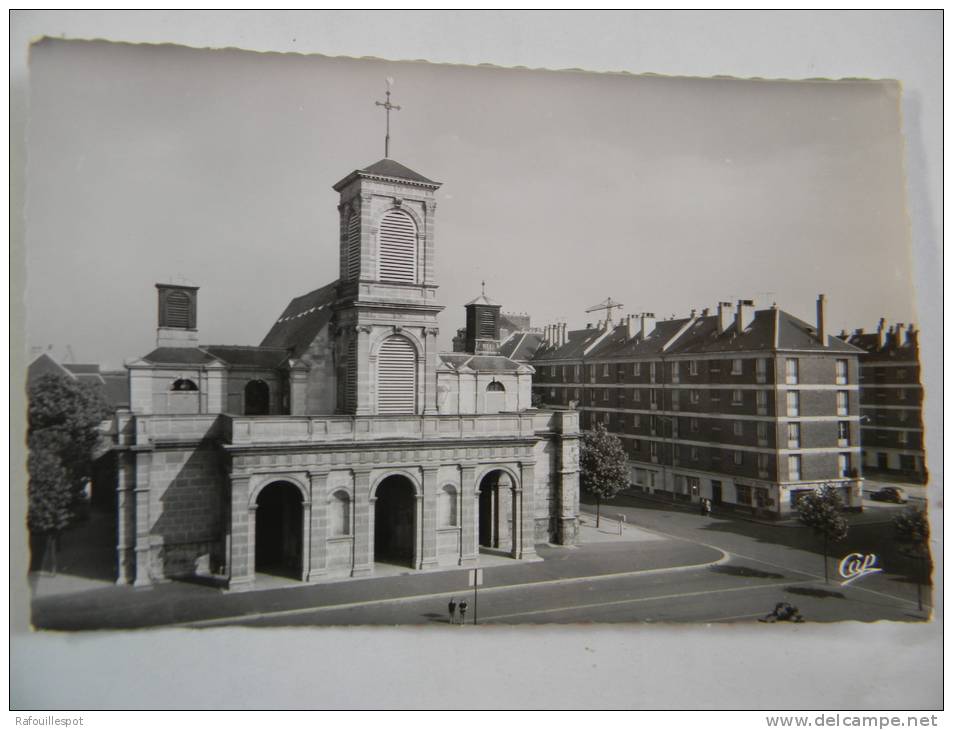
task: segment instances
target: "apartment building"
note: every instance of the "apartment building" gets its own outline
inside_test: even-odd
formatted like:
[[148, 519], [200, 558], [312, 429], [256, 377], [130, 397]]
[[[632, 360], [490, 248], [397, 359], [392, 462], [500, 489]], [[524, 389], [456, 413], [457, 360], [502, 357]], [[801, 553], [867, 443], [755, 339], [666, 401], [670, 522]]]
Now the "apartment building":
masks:
[[923, 390], [920, 380], [918, 332], [911, 323], [904, 331], [904, 324], [888, 325], [882, 318], [875, 333], [866, 333], [859, 328], [850, 335], [841, 332], [841, 338], [864, 351], [860, 358], [860, 391], [862, 470], [867, 478], [926, 485], [928, 479], [923, 438]]
[[758, 311], [750, 300], [719, 303], [714, 313], [707, 309], [680, 319], [657, 320], [653, 314], [629, 315], [617, 323], [606, 320], [583, 330], [567, 331], [565, 325], [544, 328], [544, 343], [531, 362], [537, 371], [533, 390], [547, 407], [568, 407], [580, 410], [580, 427], [587, 430], [599, 421], [623, 440], [629, 460], [632, 486], [645, 492], [671, 495], [673, 500], [711, 499], [714, 504], [776, 517], [789, 516], [801, 495], [824, 484], [835, 484], [849, 508], [861, 509], [859, 367], [859, 348], [827, 334], [824, 324], [825, 299], [822, 294], [817, 301], [817, 323], [811, 325], [774, 306]]

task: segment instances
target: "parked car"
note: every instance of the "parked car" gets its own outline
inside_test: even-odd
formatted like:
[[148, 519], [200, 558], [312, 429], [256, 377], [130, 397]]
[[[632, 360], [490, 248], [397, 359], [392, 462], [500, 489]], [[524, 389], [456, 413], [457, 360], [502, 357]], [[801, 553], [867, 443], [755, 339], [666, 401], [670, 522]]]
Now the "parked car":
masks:
[[905, 491], [898, 487], [882, 487], [868, 496], [874, 500], [901, 504], [908, 502], [908, 497]]

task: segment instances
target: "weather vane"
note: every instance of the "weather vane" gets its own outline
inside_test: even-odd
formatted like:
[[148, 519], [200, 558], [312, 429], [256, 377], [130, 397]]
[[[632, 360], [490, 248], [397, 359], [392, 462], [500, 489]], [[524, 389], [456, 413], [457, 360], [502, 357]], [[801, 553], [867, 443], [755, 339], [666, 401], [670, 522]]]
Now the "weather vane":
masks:
[[375, 104], [384, 108], [386, 113], [386, 125], [385, 148], [385, 158], [389, 158], [389, 154], [390, 126], [389, 122], [391, 110], [401, 110], [400, 106], [392, 104], [390, 100], [391, 92], [391, 87], [395, 81], [392, 77], [386, 77], [387, 86], [386, 95], [386, 102], [375, 101]]

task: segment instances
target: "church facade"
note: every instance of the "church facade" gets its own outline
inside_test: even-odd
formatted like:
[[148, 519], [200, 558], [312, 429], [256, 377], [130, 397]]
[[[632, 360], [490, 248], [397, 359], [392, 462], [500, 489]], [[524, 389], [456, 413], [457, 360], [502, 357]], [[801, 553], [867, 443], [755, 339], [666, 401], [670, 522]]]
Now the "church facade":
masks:
[[536, 543], [572, 544], [576, 540], [579, 493], [577, 412], [568, 409], [540, 410], [531, 407], [533, 367], [500, 354], [500, 306], [483, 294], [466, 305], [467, 345], [462, 352], [438, 352], [434, 225], [437, 184], [387, 157], [338, 181], [340, 270], [337, 280], [291, 301], [258, 346], [200, 345], [197, 324], [198, 288], [157, 284], [159, 317], [156, 349], [128, 363], [131, 408], [117, 413], [115, 431], [118, 472], [118, 582], [141, 585], [186, 575], [215, 577], [233, 590], [252, 587], [261, 571], [311, 582], [372, 575], [385, 563], [411, 569], [477, 565], [481, 550], [521, 560], [534, 558]]

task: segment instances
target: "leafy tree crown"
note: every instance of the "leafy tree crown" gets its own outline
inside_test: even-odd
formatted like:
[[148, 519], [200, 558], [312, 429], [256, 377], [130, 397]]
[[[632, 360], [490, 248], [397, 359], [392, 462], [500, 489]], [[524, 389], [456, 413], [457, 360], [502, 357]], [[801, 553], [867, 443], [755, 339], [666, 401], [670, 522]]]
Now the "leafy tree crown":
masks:
[[830, 485], [824, 485], [821, 489], [801, 497], [798, 503], [799, 520], [819, 534], [823, 535], [829, 540], [835, 542], [842, 540], [847, 536], [848, 524], [842, 512], [844, 504], [834, 487]]
[[582, 490], [602, 500], [610, 500], [620, 491], [628, 487], [628, 472], [626, 455], [620, 439], [615, 435], [608, 432], [603, 424], [596, 424], [594, 430], [583, 432], [580, 459], [580, 479]]

